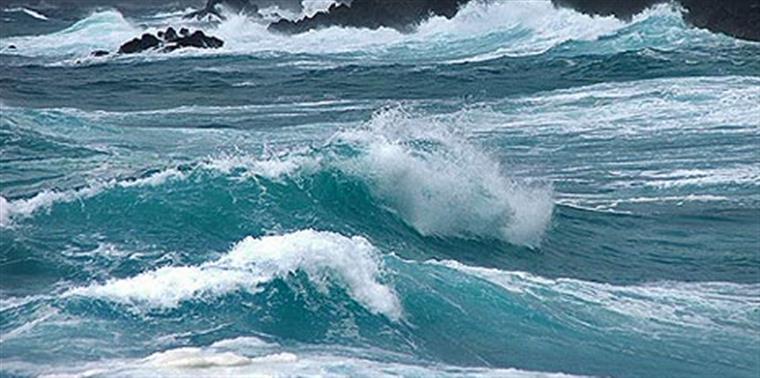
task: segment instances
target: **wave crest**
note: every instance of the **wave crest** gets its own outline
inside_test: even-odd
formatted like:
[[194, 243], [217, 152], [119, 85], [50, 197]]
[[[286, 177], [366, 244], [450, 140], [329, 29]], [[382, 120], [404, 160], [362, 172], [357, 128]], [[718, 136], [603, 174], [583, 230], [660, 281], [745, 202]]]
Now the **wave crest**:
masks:
[[121, 13], [115, 10], [109, 10], [94, 13], [67, 28], [57, 32], [45, 35], [35, 36], [13, 37], [1, 40], [4, 45], [15, 45], [19, 54], [27, 56], [62, 56], [85, 55], [94, 50], [115, 50], [122, 43], [134, 37], [140, 33], [140, 29], [128, 22]]
[[490, 237], [530, 246], [538, 245], [551, 220], [553, 209], [552, 187], [547, 184], [514, 179], [504, 174], [504, 169], [500, 164], [470, 143], [456, 131], [431, 119], [413, 118], [401, 108], [392, 108], [376, 113], [364, 129], [347, 131], [337, 134], [335, 144], [347, 143], [360, 152], [357, 156], [335, 163], [341, 170], [368, 180], [373, 193], [382, 200], [406, 222], [424, 235], [467, 237]]

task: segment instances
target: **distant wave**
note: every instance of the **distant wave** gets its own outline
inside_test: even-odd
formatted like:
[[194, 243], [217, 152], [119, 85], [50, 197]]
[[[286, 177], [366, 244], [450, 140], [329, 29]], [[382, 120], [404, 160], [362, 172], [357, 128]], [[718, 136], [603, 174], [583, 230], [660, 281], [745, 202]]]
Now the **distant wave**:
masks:
[[47, 21], [49, 18], [43, 14], [37, 11], [28, 8], [22, 7], [18, 7], [16, 8], [12, 8], [4, 9], [5, 12], [22, 12], [36, 19], [40, 20]]
[[116, 49], [122, 43], [139, 34], [140, 28], [134, 26], [124, 18], [122, 14], [115, 10], [109, 10], [95, 13], [60, 31], [46, 35], [34, 36], [13, 37], [2, 39], [2, 45], [16, 45], [18, 54], [30, 56], [54, 57], [87, 56], [91, 51], [99, 49]]
[[184, 174], [175, 168], [172, 168], [141, 178], [121, 180], [110, 180], [102, 182], [96, 182], [82, 188], [59, 191], [55, 190], [45, 190], [30, 198], [22, 199], [18, 199], [10, 201], [0, 195], [0, 227], [5, 227], [10, 226], [12, 218], [20, 218], [29, 216], [41, 209], [48, 208], [56, 203], [64, 203], [87, 199], [95, 196], [107, 189], [117, 187], [127, 188], [159, 185], [172, 178], [184, 177]]

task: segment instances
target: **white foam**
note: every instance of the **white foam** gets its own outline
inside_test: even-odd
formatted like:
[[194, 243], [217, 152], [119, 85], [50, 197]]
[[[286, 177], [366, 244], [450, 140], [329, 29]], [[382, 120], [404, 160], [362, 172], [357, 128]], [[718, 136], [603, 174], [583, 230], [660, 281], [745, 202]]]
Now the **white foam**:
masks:
[[[406, 34], [385, 27], [373, 30], [338, 27], [327, 27], [291, 36], [269, 33], [264, 23], [256, 23], [240, 15], [230, 17], [214, 31], [229, 43], [224, 47], [228, 51], [239, 53], [248, 53], [260, 51], [282, 51], [294, 53], [337, 53], [363, 51], [370, 54], [371, 58], [409, 58], [408, 50], [416, 51], [414, 56], [449, 57], [455, 61], [484, 60], [507, 55], [514, 56], [538, 54], [569, 40], [593, 40], [601, 36], [613, 33], [628, 25], [613, 17], [592, 17], [567, 9], [557, 9], [548, 1], [469, 2], [451, 20], [441, 16], [433, 17], [421, 23], [415, 32]], [[330, 2], [310, 2], [322, 8]], [[650, 16], [650, 12], [646, 12], [638, 18], [645, 19]], [[482, 37], [494, 37], [485, 42]]]
[[341, 132], [334, 138], [339, 142], [345, 142], [360, 149], [361, 154], [355, 158], [340, 161], [336, 164], [346, 172], [367, 179], [374, 194], [383, 200], [409, 224], [421, 233], [427, 235], [466, 237], [491, 237], [507, 240], [514, 243], [534, 246], [539, 243], [551, 219], [553, 210], [552, 189], [549, 185], [530, 183], [510, 178], [496, 161], [467, 141], [466, 137], [429, 118], [414, 118], [398, 107], [377, 113], [365, 128]]
[[172, 179], [176, 179], [181, 180], [187, 178], [186, 174], [180, 171], [176, 168], [169, 168], [150, 175], [146, 177], [131, 180], [127, 180], [119, 182], [119, 186], [127, 188], [134, 187], [156, 186], [161, 185]]
[[501, 100], [486, 107], [462, 110], [463, 115], [476, 120], [471, 126], [481, 131], [506, 130], [535, 135], [552, 135], [587, 138], [644, 137], [671, 132], [680, 134], [687, 131], [721, 134], [743, 134], [750, 135], [755, 132], [760, 111], [754, 104], [760, 101], [760, 78], [748, 76], [701, 77], [649, 79], [614, 83], [604, 83], [539, 93], [532, 96]]
[[94, 196], [107, 187], [113, 184], [109, 182], [107, 183], [98, 183], [81, 189], [62, 191], [45, 190], [28, 199], [21, 199], [10, 201], [0, 196], [0, 227], [6, 227], [10, 225], [13, 218], [29, 216], [40, 209], [49, 207], [56, 203], [63, 203], [76, 201]]
[[22, 218], [31, 216], [40, 210], [49, 208], [58, 203], [68, 203], [87, 199], [114, 188], [132, 188], [151, 187], [163, 185], [170, 181], [187, 179], [192, 173], [198, 170], [209, 170], [229, 175], [239, 169], [241, 178], [262, 177], [273, 179], [278, 179], [293, 173], [300, 169], [313, 168], [318, 167], [319, 159], [308, 159], [294, 153], [290, 155], [264, 157], [242, 154], [221, 154], [206, 158], [189, 170], [182, 171], [176, 167], [170, 167], [143, 177], [120, 180], [113, 179], [109, 180], [95, 181], [84, 187], [78, 189], [60, 190], [44, 190], [31, 197], [13, 200], [0, 196], [0, 227], [10, 226], [14, 218]]
[[746, 324], [754, 324], [756, 308], [760, 305], [760, 284], [740, 284], [724, 282], [702, 282], [696, 283], [674, 282], [661, 282], [639, 285], [623, 286], [565, 278], [549, 279], [528, 273], [469, 266], [450, 260], [426, 262], [430, 264], [444, 266], [483, 279], [509, 291], [539, 302], [571, 316], [581, 313], [601, 319], [608, 313], [613, 313], [642, 325], [641, 327], [632, 326], [628, 329], [649, 332], [654, 328], [665, 326], [675, 327], [675, 332], [683, 332], [683, 327], [713, 328], [721, 333], [731, 329], [736, 332], [745, 332]]
[[[283, 352], [248, 358], [226, 352], [222, 353], [198, 348], [184, 348], [178, 352], [169, 351], [158, 354], [167, 364], [148, 365], [160, 376], [171, 375], [167, 367], [186, 367], [177, 363], [188, 364], [197, 368], [195, 364], [212, 369], [205, 369], [194, 374], [188, 369], [181, 370], [183, 375], [191, 374], [195, 376], [214, 375], [220, 374], [235, 376], [292, 377], [299, 376], [367, 376], [390, 377], [406, 376], [425, 377], [501, 377], [511, 378], [570, 377], [563, 374], [522, 371], [514, 369], [465, 368], [443, 365], [419, 365], [376, 361], [355, 357], [327, 354], [308, 353], [299, 355], [288, 352]], [[203, 366], [205, 362], [220, 363], [238, 363], [226, 365], [211, 364]], [[139, 364], [132, 365], [139, 371], [145, 368]], [[229, 366], [234, 368], [220, 369], [220, 367]]]
[[345, 287], [352, 298], [374, 313], [381, 314], [393, 319], [399, 319], [402, 314], [401, 305], [392, 288], [380, 282], [382, 268], [378, 251], [365, 239], [359, 236], [349, 237], [334, 233], [305, 230], [283, 235], [257, 238], [248, 237], [236, 244], [229, 253], [217, 260], [196, 266], [166, 267], [143, 273], [131, 278], [111, 280], [105, 283], [72, 289], [64, 295], [90, 296], [137, 306], [160, 307], [173, 307], [183, 301], [221, 295], [238, 290], [257, 292], [259, 284], [299, 271], [305, 272], [313, 283], [320, 285], [330, 277], [335, 278], [336, 283]]
[[732, 167], [704, 169], [679, 169], [668, 171], [642, 171], [638, 173], [640, 176], [649, 179], [640, 181], [643, 185], [665, 188], [687, 186], [699, 186], [722, 185], [728, 184], [741, 185], [749, 184], [756, 185], [760, 185], [760, 166], [748, 165], [741, 165]]
[[490, 35], [503, 35], [502, 43], [492, 46], [492, 50], [472, 56], [454, 60], [454, 62], [489, 60], [503, 56], [519, 56], [539, 54], [570, 40], [593, 40], [601, 36], [610, 34], [626, 26], [628, 24], [613, 17], [593, 17], [565, 8], [555, 8], [550, 1], [532, 1], [470, 2], [451, 20], [440, 17], [433, 18], [421, 25], [418, 32], [420, 38], [442, 36], [447, 39], [474, 38]]
[[295, 156], [290, 156], [280, 157], [274, 156], [267, 159], [263, 159], [255, 156], [240, 154], [221, 154], [207, 159], [201, 164], [201, 168], [218, 171], [224, 174], [229, 174], [236, 170], [240, 170], [244, 171], [244, 176], [249, 177], [259, 176], [273, 179], [277, 179], [292, 173], [305, 164], [307, 164], [306, 160]]
[[271, 347], [276, 346], [276, 344], [267, 342], [259, 338], [250, 336], [241, 336], [231, 339], [226, 339], [218, 341], [212, 344], [211, 347], [215, 348], [238, 349], [263, 348], [267, 348]]

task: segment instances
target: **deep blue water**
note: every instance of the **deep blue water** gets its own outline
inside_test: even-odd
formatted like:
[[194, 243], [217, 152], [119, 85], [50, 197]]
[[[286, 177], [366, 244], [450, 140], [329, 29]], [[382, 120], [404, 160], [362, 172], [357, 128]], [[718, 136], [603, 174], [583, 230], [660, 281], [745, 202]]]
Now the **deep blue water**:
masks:
[[122, 14], [108, 8], [74, 20], [55, 14], [39, 20], [18, 9], [2, 10], [0, 46], [0, 375], [195, 376], [272, 374], [276, 376], [540, 376], [554, 374], [630, 377], [758, 377], [760, 366], [760, 45], [686, 26], [677, 10], [662, 5], [628, 21], [588, 17], [541, 2], [499, 2], [489, 5], [471, 3], [452, 20], [430, 19], [413, 34], [332, 28], [291, 37], [268, 34], [264, 26], [237, 15], [220, 24], [191, 23], [227, 41], [221, 50], [90, 58], [92, 49], [112, 50], [143, 31], [181, 23], [180, 12]]

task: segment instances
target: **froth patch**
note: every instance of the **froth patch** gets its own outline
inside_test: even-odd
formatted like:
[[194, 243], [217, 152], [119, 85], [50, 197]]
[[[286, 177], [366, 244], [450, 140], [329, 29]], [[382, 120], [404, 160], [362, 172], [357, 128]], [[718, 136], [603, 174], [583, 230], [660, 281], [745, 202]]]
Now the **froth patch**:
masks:
[[257, 291], [259, 284], [278, 278], [284, 278], [297, 271], [305, 272], [314, 284], [320, 284], [329, 279], [345, 288], [351, 297], [371, 312], [384, 315], [391, 319], [399, 319], [402, 315], [402, 307], [393, 289], [380, 281], [382, 268], [379, 253], [365, 238], [357, 236], [347, 237], [336, 233], [305, 230], [283, 235], [257, 238], [247, 237], [234, 246], [229, 253], [216, 260], [198, 266], [166, 267], [143, 273], [131, 278], [110, 280], [105, 283], [71, 289], [64, 296], [88, 296], [135, 306], [160, 307], [173, 307], [183, 301], [221, 295], [238, 290]]

